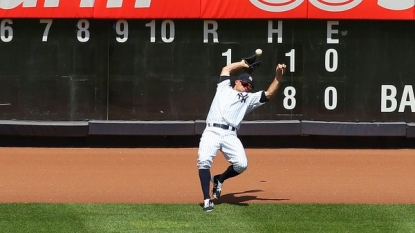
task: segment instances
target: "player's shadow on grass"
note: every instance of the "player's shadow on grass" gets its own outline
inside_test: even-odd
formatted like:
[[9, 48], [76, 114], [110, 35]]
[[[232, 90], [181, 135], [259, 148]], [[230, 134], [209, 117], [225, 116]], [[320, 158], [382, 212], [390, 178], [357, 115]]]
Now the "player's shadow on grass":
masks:
[[266, 202], [273, 201], [285, 201], [290, 199], [278, 198], [260, 198], [256, 195], [252, 195], [250, 194], [255, 193], [262, 192], [262, 190], [249, 190], [247, 191], [232, 193], [226, 193], [222, 195], [221, 195], [220, 199], [216, 200], [213, 200], [214, 204], [217, 205], [224, 203], [244, 206], [248, 206], [250, 201], [268, 201]]

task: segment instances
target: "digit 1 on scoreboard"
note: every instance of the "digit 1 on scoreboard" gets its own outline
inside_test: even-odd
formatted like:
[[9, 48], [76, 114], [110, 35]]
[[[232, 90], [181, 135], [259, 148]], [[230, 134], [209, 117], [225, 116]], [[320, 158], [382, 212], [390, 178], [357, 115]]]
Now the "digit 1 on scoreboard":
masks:
[[290, 58], [289, 63], [290, 63], [289, 67], [289, 71], [291, 72], [295, 72], [295, 49], [291, 49], [291, 51], [287, 53], [285, 53], [285, 57], [286, 56]]

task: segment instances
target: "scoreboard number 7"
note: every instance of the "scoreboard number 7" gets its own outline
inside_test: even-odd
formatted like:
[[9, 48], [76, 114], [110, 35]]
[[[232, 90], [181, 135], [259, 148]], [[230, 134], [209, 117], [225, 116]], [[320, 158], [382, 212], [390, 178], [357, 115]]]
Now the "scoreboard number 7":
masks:
[[53, 21], [52, 19], [40, 19], [40, 23], [45, 24], [46, 24], [42, 39], [42, 42], [46, 42], [48, 39], [49, 32]]

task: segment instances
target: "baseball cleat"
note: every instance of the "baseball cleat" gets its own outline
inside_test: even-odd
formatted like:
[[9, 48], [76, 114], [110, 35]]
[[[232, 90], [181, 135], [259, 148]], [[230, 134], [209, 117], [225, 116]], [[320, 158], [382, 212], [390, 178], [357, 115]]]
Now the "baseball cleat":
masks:
[[209, 212], [213, 211], [214, 205], [214, 203], [209, 199], [205, 199], [204, 202], [203, 211], [208, 212]]
[[223, 184], [218, 180], [220, 175], [217, 175], [213, 177], [212, 180], [213, 185], [212, 194], [215, 199], [219, 199], [221, 195], [221, 191], [222, 187]]

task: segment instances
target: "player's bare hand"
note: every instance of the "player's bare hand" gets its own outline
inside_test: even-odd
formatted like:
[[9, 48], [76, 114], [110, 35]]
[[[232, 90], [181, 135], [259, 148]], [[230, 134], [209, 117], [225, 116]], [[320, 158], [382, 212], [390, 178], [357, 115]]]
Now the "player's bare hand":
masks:
[[286, 69], [286, 65], [284, 64], [278, 64], [276, 67], [276, 73], [275, 78], [280, 82], [282, 82], [282, 78], [285, 73]]
[[281, 76], [285, 74], [286, 66], [285, 64], [278, 64], [276, 67], [276, 71], [278, 76]]
[[249, 68], [249, 67], [248, 63], [244, 60], [243, 61], [242, 59], [241, 64], [244, 69]]

